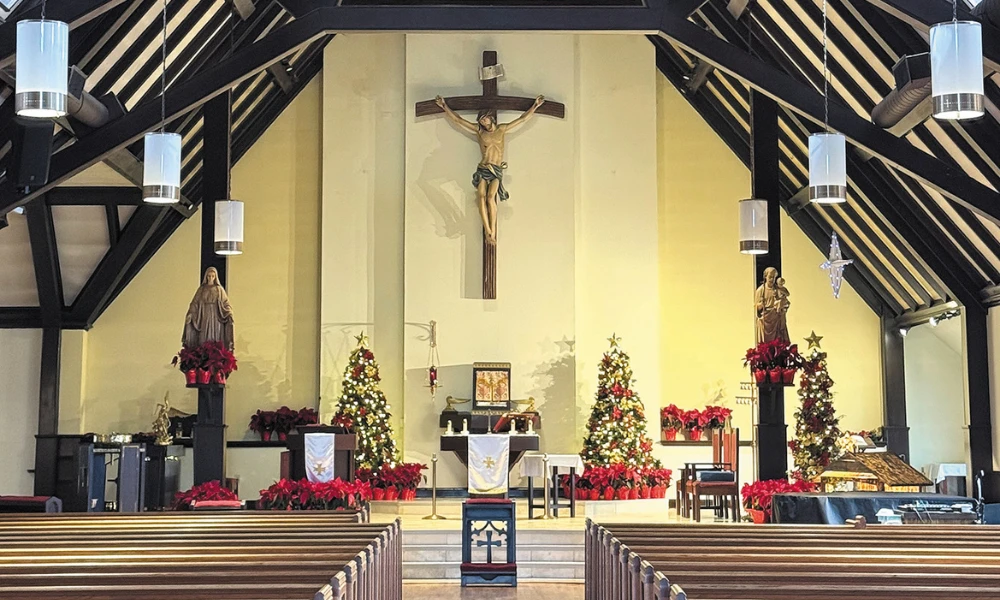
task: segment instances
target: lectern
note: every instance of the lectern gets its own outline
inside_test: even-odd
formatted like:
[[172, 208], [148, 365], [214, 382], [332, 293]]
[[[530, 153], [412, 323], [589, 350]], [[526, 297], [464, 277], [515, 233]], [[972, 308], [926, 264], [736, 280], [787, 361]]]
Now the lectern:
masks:
[[312, 433], [335, 433], [334, 446], [334, 476], [346, 481], [353, 481], [355, 473], [355, 452], [357, 448], [357, 439], [356, 434], [350, 433], [343, 427], [323, 425], [309, 425], [296, 428], [297, 431], [287, 436], [286, 446], [289, 452], [288, 473], [282, 473], [282, 478], [289, 478], [297, 481], [306, 478], [305, 457], [305, 435]]

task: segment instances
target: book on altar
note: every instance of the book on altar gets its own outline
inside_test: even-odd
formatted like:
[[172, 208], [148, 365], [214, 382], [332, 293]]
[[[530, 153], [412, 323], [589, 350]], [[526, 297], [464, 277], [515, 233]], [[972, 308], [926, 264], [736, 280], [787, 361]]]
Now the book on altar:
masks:
[[314, 483], [326, 483], [335, 478], [335, 433], [306, 433], [304, 437], [305, 463], [307, 480]]
[[509, 486], [509, 475], [508, 470], [510, 450], [510, 436], [505, 434], [474, 434], [468, 436], [468, 485], [470, 494], [505, 494]]

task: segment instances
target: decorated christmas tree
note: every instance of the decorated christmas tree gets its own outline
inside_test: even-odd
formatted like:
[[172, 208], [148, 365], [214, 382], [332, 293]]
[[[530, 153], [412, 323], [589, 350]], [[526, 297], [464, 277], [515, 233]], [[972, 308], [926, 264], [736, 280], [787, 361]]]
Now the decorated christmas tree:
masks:
[[628, 356], [618, 345], [620, 339], [612, 335], [610, 349], [605, 354], [599, 367], [598, 390], [588, 425], [588, 433], [585, 438], [582, 459], [590, 467], [608, 467], [619, 463], [627, 468], [643, 468], [659, 466], [652, 456], [652, 441], [646, 433], [646, 419], [641, 398], [630, 388], [634, 382]]
[[394, 467], [400, 458], [390, 422], [389, 404], [379, 386], [380, 379], [378, 366], [373, 353], [368, 347], [367, 337], [363, 333], [357, 336], [358, 346], [351, 354], [344, 376], [341, 395], [334, 423], [349, 425], [357, 436], [357, 450], [355, 455], [357, 467], [377, 470], [384, 465]]
[[821, 351], [819, 343], [822, 338], [813, 332], [807, 339], [809, 346], [805, 357], [798, 394], [801, 404], [795, 414], [796, 422], [796, 439], [789, 442], [795, 465], [801, 479], [812, 480], [820, 474], [837, 454], [837, 441], [841, 435], [838, 425], [839, 420], [832, 403], [833, 394], [831, 390], [833, 382], [828, 373], [826, 362], [826, 353]]

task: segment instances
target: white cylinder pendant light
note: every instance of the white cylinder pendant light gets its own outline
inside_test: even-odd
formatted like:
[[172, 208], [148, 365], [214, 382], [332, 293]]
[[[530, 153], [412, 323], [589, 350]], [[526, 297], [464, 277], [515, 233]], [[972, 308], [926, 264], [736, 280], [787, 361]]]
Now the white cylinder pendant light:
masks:
[[838, 133], [825, 132], [809, 135], [809, 198], [811, 202], [822, 204], [842, 203], [847, 201], [846, 140], [844, 136]]
[[69, 25], [63, 22], [43, 19], [18, 21], [16, 32], [16, 60], [15, 113], [21, 116], [33, 118], [57, 118], [67, 114]]
[[981, 117], [984, 113], [984, 80], [982, 38], [982, 28], [980, 22], [956, 20], [935, 25], [930, 29], [930, 50], [933, 114], [936, 119], [961, 120]]
[[759, 199], [744, 199], [739, 201], [739, 241], [741, 253], [755, 255], [766, 254], [768, 250], [767, 202]]
[[175, 133], [153, 132], [145, 134], [144, 147], [143, 199], [146, 203], [162, 204], [170, 204], [180, 202], [181, 170], [181, 136]]
[[214, 252], [219, 255], [238, 255], [243, 253], [244, 227], [244, 203], [236, 200], [227, 200], [215, 202], [215, 219]]

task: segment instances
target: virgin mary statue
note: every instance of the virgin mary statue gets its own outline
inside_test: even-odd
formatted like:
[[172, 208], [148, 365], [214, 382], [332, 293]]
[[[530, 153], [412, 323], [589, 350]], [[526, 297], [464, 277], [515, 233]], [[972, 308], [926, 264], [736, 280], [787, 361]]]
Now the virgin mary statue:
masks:
[[202, 283], [193, 297], [186, 316], [182, 342], [184, 347], [193, 348], [209, 341], [220, 341], [230, 350], [234, 349], [233, 313], [225, 290], [219, 282], [218, 273], [215, 267], [209, 267], [205, 273]]

